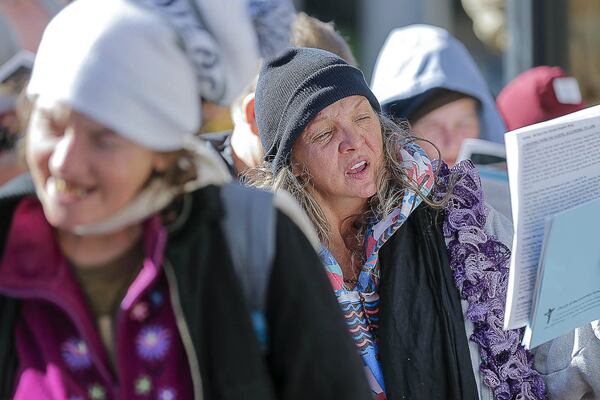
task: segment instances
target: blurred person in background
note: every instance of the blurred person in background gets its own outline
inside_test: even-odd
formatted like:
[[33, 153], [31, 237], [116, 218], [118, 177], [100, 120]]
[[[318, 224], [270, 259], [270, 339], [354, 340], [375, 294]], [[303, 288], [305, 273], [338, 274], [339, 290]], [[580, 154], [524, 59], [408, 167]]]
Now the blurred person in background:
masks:
[[0, 2], [0, 60], [6, 60], [20, 50], [26, 50], [35, 53], [38, 47], [43, 32], [46, 25], [49, 21], [68, 1], [59, 0], [16, 0]]
[[497, 106], [509, 131], [562, 116], [585, 108], [577, 80], [573, 77], [566, 74], [560, 67], [544, 66], [538, 66], [523, 72], [506, 85], [499, 94], [496, 100]]
[[297, 47], [319, 48], [334, 53], [351, 65], [358, 66], [357, 62], [348, 43], [336, 29], [334, 22], [324, 22], [303, 12], [299, 12], [296, 16], [292, 27], [291, 38], [291, 45]]
[[442, 161], [437, 169], [405, 127], [399, 126], [381, 113], [379, 102], [367, 85], [361, 72], [333, 54], [318, 49], [292, 48], [264, 63], [258, 80], [255, 101], [257, 126], [265, 151], [265, 162], [256, 172], [252, 184], [292, 193], [304, 208], [316, 229], [322, 245], [320, 254], [367, 373], [374, 399], [545, 399], [545, 384], [533, 365], [530, 353], [521, 346], [522, 333], [518, 330], [504, 331], [502, 327], [512, 232], [510, 222], [485, 204], [477, 171], [471, 162], [461, 162], [450, 169]]
[[[17, 98], [27, 82], [31, 68], [30, 59], [37, 50], [43, 30], [52, 16], [58, 12], [63, 4], [57, 0], [17, 0], [19, 1], [0, 2], [0, 71], [4, 72], [0, 74], [0, 185], [22, 173], [24, 167], [19, 163], [16, 148], [17, 141], [20, 136], [19, 122], [16, 113]], [[21, 63], [14, 63], [21, 56]]]
[[[224, 206], [221, 195], [231, 177], [215, 151], [193, 137], [202, 121], [200, 101], [229, 102], [255, 73], [252, 63], [286, 45], [289, 28], [282, 17], [291, 7], [287, 2], [270, 2], [267, 12], [249, 14], [246, 2], [229, 2], [225, 11], [220, 1], [197, 3], [147, 2], [143, 5], [125, 0], [77, 0], [60, 12], [46, 28], [27, 91], [32, 107], [26, 135], [26, 157], [30, 175], [21, 176], [1, 187], [0, 199], [0, 398], [29, 399], [298, 399], [368, 399], [368, 387], [361, 366], [314, 248], [301, 227], [303, 215], [294, 202], [275, 196], [274, 257], [265, 287], [264, 330], [257, 330], [250, 313], [251, 295], [234, 266], [232, 243], [221, 223], [231, 209]], [[159, 215], [178, 198], [183, 202], [175, 219], [166, 224]], [[260, 193], [235, 184], [241, 203]], [[242, 239], [249, 240], [258, 227], [247, 224]], [[272, 30], [262, 38], [256, 26]], [[199, 11], [205, 24], [193, 23]], [[209, 54], [214, 55], [210, 64], [200, 62]]]
[[19, 126], [17, 117], [14, 110], [11, 110], [0, 113], [0, 186], [18, 175], [24, 171], [24, 167], [19, 162], [16, 147], [17, 140], [19, 136]]
[[[474, 61], [463, 44], [442, 28], [426, 25], [413, 25], [392, 30], [380, 51], [374, 70], [371, 87], [381, 104], [384, 112], [395, 118], [406, 118], [410, 122], [415, 135], [431, 142], [438, 148], [442, 159], [450, 166], [456, 164], [464, 138], [478, 138], [502, 144], [505, 127], [489, 89]], [[425, 142], [420, 142], [430, 158], [440, 158], [434, 146]]]
[[[231, 110], [231, 116], [234, 123], [234, 131], [228, 132], [202, 135], [202, 138], [210, 141], [227, 165], [233, 177], [238, 178], [243, 178], [243, 174], [250, 168], [256, 167], [261, 163], [264, 152], [259, 136], [255, 118], [254, 101], [254, 94], [256, 86], [256, 79], [254, 79], [241, 96], [234, 101]], [[310, 16], [303, 12], [298, 12], [295, 17], [291, 34], [291, 45], [299, 47], [308, 47], [324, 49], [338, 55], [352, 65], [356, 67], [357, 63], [348, 44], [334, 26], [332, 22], [327, 23]]]

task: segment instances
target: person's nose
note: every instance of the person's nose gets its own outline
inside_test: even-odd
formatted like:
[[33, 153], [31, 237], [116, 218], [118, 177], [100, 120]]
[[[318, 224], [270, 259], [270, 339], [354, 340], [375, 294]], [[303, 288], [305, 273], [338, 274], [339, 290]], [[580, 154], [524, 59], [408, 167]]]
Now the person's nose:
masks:
[[350, 127], [342, 128], [342, 133], [341, 131], [342, 138], [340, 142], [339, 149], [342, 154], [358, 150], [362, 146], [364, 142], [364, 138], [363, 133], [356, 129]]
[[74, 178], [85, 168], [86, 163], [85, 144], [81, 137], [72, 129], [68, 128], [60, 138], [55, 147], [49, 160], [49, 169], [51, 174], [65, 179]]
[[455, 163], [458, 156], [460, 152], [464, 138], [457, 130], [450, 127], [445, 127], [444, 130], [443, 140], [443, 144], [440, 149], [442, 152], [442, 158], [451, 166]]
[[442, 126], [440, 130], [439, 142], [435, 144], [437, 144], [439, 148], [442, 153], [442, 158], [445, 159], [451, 156], [450, 152], [455, 156], [462, 143], [462, 139], [460, 134], [453, 127], [449, 126]]

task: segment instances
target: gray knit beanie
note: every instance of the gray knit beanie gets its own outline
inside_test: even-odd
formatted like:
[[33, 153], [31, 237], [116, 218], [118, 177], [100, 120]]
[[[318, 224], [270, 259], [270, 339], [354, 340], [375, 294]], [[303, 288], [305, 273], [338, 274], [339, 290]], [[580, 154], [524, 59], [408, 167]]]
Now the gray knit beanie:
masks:
[[257, 126], [265, 152], [264, 160], [272, 162], [272, 170], [275, 175], [285, 165], [289, 164], [291, 151], [295, 141], [321, 110], [341, 99], [356, 95], [364, 96], [376, 111], [380, 111], [380, 105], [367, 84], [361, 71], [347, 63], [340, 57], [321, 49], [291, 47], [276, 57], [265, 61], [260, 73], [255, 94], [255, 109]]

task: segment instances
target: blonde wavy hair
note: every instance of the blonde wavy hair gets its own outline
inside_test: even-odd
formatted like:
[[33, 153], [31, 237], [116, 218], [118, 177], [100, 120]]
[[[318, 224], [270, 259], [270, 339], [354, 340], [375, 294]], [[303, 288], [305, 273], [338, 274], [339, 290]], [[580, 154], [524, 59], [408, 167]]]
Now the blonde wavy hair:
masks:
[[[442, 208], [448, 199], [434, 200], [424, 195], [418, 183], [408, 177], [402, 165], [398, 149], [410, 141], [427, 140], [413, 136], [408, 121], [396, 122], [382, 114], [378, 114], [383, 137], [384, 165], [377, 177], [377, 191], [368, 202], [369, 207], [363, 214], [353, 216], [353, 225], [364, 225], [370, 216], [381, 218], [387, 215], [400, 204], [407, 189], [414, 191], [427, 204], [435, 208]], [[331, 235], [331, 229], [324, 213], [311, 191], [312, 187], [312, 179], [305, 166], [300, 166], [301, 173], [297, 176], [292, 172], [292, 165], [286, 164], [277, 174], [273, 174], [270, 161], [263, 164], [246, 172], [242, 178], [243, 182], [252, 186], [275, 191], [284, 190], [290, 193], [300, 204], [310, 219], [314, 226], [321, 243], [328, 246]], [[433, 176], [437, 181], [437, 169]]]

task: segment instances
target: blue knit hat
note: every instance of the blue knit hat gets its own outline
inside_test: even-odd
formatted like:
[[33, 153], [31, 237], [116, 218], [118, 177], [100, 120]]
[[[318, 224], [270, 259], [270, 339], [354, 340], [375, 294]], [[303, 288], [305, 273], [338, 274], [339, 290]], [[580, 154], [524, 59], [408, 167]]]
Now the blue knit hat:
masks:
[[260, 73], [255, 94], [255, 109], [257, 126], [265, 152], [264, 160], [272, 162], [272, 170], [275, 175], [285, 165], [289, 164], [291, 152], [295, 141], [320, 111], [339, 100], [354, 95], [364, 96], [376, 111], [380, 111], [380, 105], [367, 84], [361, 71], [347, 63], [339, 57], [325, 50], [293, 47], [288, 49], [278, 56], [265, 61]]

